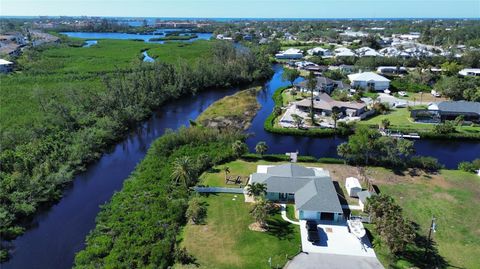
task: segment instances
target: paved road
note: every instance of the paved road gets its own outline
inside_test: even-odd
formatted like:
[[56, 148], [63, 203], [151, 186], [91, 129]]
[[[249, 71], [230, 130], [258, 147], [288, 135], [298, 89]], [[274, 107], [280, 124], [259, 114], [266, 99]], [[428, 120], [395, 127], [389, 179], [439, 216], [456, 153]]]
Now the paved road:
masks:
[[311, 254], [301, 253], [298, 255], [285, 266], [285, 269], [353, 269], [384, 269], [380, 262], [374, 257], [346, 256], [348, 255], [323, 254], [313, 253]]

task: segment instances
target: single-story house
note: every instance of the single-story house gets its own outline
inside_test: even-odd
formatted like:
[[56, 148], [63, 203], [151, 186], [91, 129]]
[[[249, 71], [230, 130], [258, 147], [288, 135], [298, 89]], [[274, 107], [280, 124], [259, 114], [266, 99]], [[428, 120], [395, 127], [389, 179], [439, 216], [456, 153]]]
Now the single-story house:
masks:
[[480, 68], [469, 68], [465, 69], [463, 69], [458, 73], [462, 76], [480, 76]]
[[327, 49], [320, 47], [316, 47], [314, 48], [310, 49], [306, 52], [310, 55], [321, 56], [333, 56], [333, 52], [328, 49]]
[[[357, 117], [364, 113], [366, 109], [366, 104], [358, 102], [345, 102], [333, 100], [327, 93], [322, 93], [314, 98], [313, 106], [315, 114], [326, 116], [330, 116], [335, 109], [342, 115], [346, 115], [350, 117]], [[307, 98], [293, 103], [296, 107], [298, 109], [302, 111], [309, 112], [311, 105], [311, 98]]]
[[0, 59], [0, 73], [8, 73], [12, 71], [13, 67], [13, 63], [4, 59]]
[[355, 51], [358, 56], [361, 57], [382, 57], [383, 55], [375, 50], [371, 48], [367, 47], [361, 47]]
[[362, 191], [362, 187], [360, 183], [357, 178], [351, 177], [347, 177], [349, 178], [346, 178], [345, 188], [347, 189], [347, 192], [350, 197], [358, 197], [358, 192], [360, 192]]
[[342, 47], [340, 48], [335, 49], [335, 56], [338, 57], [355, 57], [356, 55], [352, 50], [347, 48]]
[[359, 200], [359, 206], [360, 206], [362, 211], [364, 211], [367, 203], [367, 199], [373, 196], [374, 195], [376, 195], [376, 193], [373, 193], [369, 191], [365, 190], [366, 191], [361, 191], [357, 193]]
[[377, 70], [377, 73], [385, 75], [392, 75], [407, 74], [408, 71], [406, 67], [388, 66], [378, 66], [376, 72]]
[[[331, 94], [333, 90], [338, 89], [345, 89], [347, 88], [342, 81], [338, 81], [334, 80], [321, 76], [317, 76], [318, 77], [315, 77], [316, 81], [316, 85], [314, 91], [317, 92], [324, 92], [330, 94]], [[294, 84], [295, 88], [300, 91], [304, 92], [308, 92], [307, 85], [308, 80], [304, 80], [304, 81], [297, 83]]]
[[290, 48], [288, 49], [280, 52], [275, 55], [276, 58], [279, 59], [299, 59], [303, 58], [303, 54], [302, 50], [294, 48]]
[[390, 80], [382, 76], [372, 72], [364, 72], [362, 73], [357, 73], [348, 75], [348, 79], [351, 81], [351, 86], [354, 88], [359, 87], [365, 89], [373, 89], [377, 91], [383, 91], [389, 88], [389, 86]]
[[429, 111], [438, 111], [441, 121], [450, 120], [455, 120], [456, 116], [457, 117], [463, 114], [465, 121], [480, 122], [480, 102], [458, 101], [442, 101], [444, 102], [434, 103], [429, 105], [428, 108]]
[[251, 174], [249, 183], [259, 183], [267, 185], [266, 199], [271, 201], [292, 202], [295, 204], [296, 215], [302, 220], [310, 220], [338, 222], [344, 220], [343, 211], [334, 185], [330, 177], [329, 172], [320, 168], [309, 168], [290, 163], [274, 166], [257, 166], [257, 173]]

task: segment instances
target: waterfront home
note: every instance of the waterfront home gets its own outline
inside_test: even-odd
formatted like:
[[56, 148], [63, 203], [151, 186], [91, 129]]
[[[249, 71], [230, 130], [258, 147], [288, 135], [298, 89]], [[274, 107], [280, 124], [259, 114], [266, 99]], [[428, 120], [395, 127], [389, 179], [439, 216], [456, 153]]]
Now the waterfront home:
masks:
[[444, 102], [434, 103], [430, 104], [427, 109], [419, 109], [411, 111], [411, 116], [415, 121], [436, 123], [443, 122], [447, 120], [455, 120], [459, 116], [463, 116], [465, 122], [469, 122], [480, 123], [480, 102], [458, 101], [442, 101]]
[[[314, 91], [318, 93], [323, 92], [330, 94], [336, 89], [344, 89], [349, 88], [341, 81], [334, 80], [321, 76], [317, 76], [316, 78], [315, 76], [316, 84]], [[307, 89], [307, 84], [308, 80], [304, 80], [304, 81], [297, 83], [294, 84], [295, 88], [300, 91], [303, 92], [309, 92], [309, 89]]]
[[464, 76], [479, 76], [480, 78], [480, 68], [468, 68], [466, 69], [461, 69], [463, 70], [459, 71], [459, 75]]
[[[337, 101], [333, 99], [326, 93], [322, 93], [315, 97], [314, 98], [313, 105], [314, 113], [319, 115], [326, 116], [330, 116], [333, 111], [339, 112], [341, 116], [345, 115], [349, 117], [358, 117], [365, 112], [366, 108], [366, 104], [359, 102], [349, 102]], [[299, 111], [309, 112], [311, 105], [311, 98], [307, 98], [300, 101], [294, 102], [293, 103]]]
[[13, 63], [4, 59], [0, 59], [0, 73], [8, 73], [12, 71], [13, 67]]
[[302, 50], [294, 48], [291, 48], [284, 51], [282, 51], [276, 54], [275, 57], [278, 59], [299, 59], [303, 58], [303, 54]]
[[251, 174], [249, 184], [256, 183], [265, 184], [267, 188], [266, 199], [277, 202], [290, 202], [294, 203], [296, 216], [301, 220], [309, 220], [338, 222], [344, 220], [342, 208], [334, 185], [330, 177], [329, 172], [320, 168], [309, 168], [294, 164], [289, 163], [275, 166], [261, 165], [257, 166], [257, 173]]
[[372, 72], [364, 72], [362, 73], [357, 73], [348, 75], [348, 79], [351, 81], [351, 85], [353, 88], [360, 87], [358, 88], [368, 89], [372, 89], [378, 91], [383, 91], [389, 88], [390, 80], [382, 76]]

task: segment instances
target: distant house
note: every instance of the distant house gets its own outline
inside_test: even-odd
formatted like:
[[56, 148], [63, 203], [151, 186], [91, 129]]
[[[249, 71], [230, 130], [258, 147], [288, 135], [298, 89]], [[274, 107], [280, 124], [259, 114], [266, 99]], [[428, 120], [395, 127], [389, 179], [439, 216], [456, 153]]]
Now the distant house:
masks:
[[[357, 117], [364, 113], [366, 109], [366, 104], [358, 102], [345, 102], [333, 100], [327, 93], [322, 93], [314, 98], [313, 106], [315, 114], [326, 116], [330, 116], [335, 110], [342, 115], [346, 115], [350, 117]], [[297, 110], [298, 109], [305, 112], [309, 112], [311, 105], [311, 99], [307, 97], [306, 99], [292, 103], [296, 106]]]
[[377, 91], [382, 91], [388, 89], [389, 87], [390, 80], [382, 76], [372, 72], [362, 72], [364, 73], [360, 73], [352, 74], [348, 75], [348, 78], [351, 82], [351, 86], [355, 88], [355, 87], [359, 87], [365, 89], [373, 89]]
[[335, 56], [338, 57], [355, 57], [356, 55], [353, 51], [347, 48], [341, 47], [343, 48], [339, 48], [335, 49]]
[[377, 73], [385, 75], [394, 75], [407, 74], [408, 71], [407, 68], [403, 67], [391, 66], [378, 66], [376, 72], [377, 70]]
[[327, 57], [333, 56], [333, 52], [328, 49], [327, 49], [320, 47], [316, 47], [314, 48], [309, 50], [306, 52], [310, 55], [318, 56]]
[[302, 220], [311, 220], [337, 222], [344, 220], [343, 211], [334, 185], [330, 177], [329, 172], [320, 168], [309, 168], [290, 163], [274, 166], [257, 166], [257, 173], [251, 174], [249, 183], [259, 183], [267, 185], [266, 199], [271, 201], [290, 202], [294, 202], [297, 217]]
[[13, 69], [13, 63], [9, 61], [2, 59], [0, 59], [0, 73], [8, 73], [12, 71]]
[[437, 112], [439, 116], [441, 121], [449, 120], [453, 120], [460, 115], [464, 116], [464, 121], [480, 122], [480, 102], [456, 101], [442, 101], [444, 102], [434, 103], [428, 106], [428, 110]]
[[367, 47], [361, 47], [355, 51], [358, 56], [361, 57], [382, 57], [383, 55], [375, 50], [371, 48]]
[[282, 51], [276, 54], [275, 57], [278, 59], [299, 59], [303, 58], [303, 52], [300, 50], [295, 48], [291, 48], [284, 51]]
[[331, 70], [338, 70], [343, 73], [346, 74], [350, 74], [354, 72], [355, 68], [353, 65], [349, 65], [341, 64], [343, 65], [335, 66], [329, 66], [328, 69]]
[[462, 76], [480, 76], [480, 68], [467, 68], [469, 69], [464, 69], [458, 72]]
[[[331, 94], [333, 90], [337, 89], [345, 89], [347, 88], [342, 81], [338, 81], [334, 80], [321, 76], [317, 76], [316, 78], [315, 76], [316, 81], [316, 85], [314, 91], [320, 93], [320, 92], [324, 92], [330, 94]], [[308, 80], [304, 80], [304, 81], [297, 83], [294, 84], [295, 88], [303, 92], [308, 92], [307, 85]]]

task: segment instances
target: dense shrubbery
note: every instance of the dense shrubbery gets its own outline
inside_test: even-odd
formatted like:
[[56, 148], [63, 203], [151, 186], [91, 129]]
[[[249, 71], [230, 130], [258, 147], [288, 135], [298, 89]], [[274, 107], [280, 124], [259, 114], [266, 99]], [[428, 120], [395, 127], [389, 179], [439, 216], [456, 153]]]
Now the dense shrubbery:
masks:
[[221, 131], [209, 128], [181, 128], [177, 133], [169, 132], [154, 142], [146, 157], [139, 165], [129, 179], [125, 181], [122, 191], [115, 194], [109, 203], [104, 206], [97, 217], [97, 225], [87, 238], [87, 245], [86, 249], [78, 253], [75, 260], [75, 268], [91, 268], [95, 267], [112, 268], [166, 268], [174, 263], [176, 239], [180, 227], [186, 223], [186, 211], [190, 192], [189, 188], [197, 182], [191, 180], [188, 185], [177, 184], [172, 177], [175, 161], [186, 156], [195, 161], [193, 165], [197, 175], [213, 165], [232, 160], [235, 154], [231, 146], [236, 140], [244, 138], [241, 134], [230, 131]]
[[[156, 63], [152, 65], [143, 65], [135, 67], [131, 70], [120, 70], [104, 78], [106, 91], [67, 90], [68, 102], [64, 102], [50, 93], [44, 93], [39, 89], [38, 100], [44, 112], [46, 120], [43, 129], [32, 132], [30, 137], [19, 137], [24, 133], [13, 130], [2, 130], [2, 151], [0, 155], [1, 168], [0, 177], [0, 236], [4, 239], [11, 239], [24, 232], [18, 223], [32, 215], [40, 205], [60, 198], [62, 187], [71, 180], [73, 173], [83, 168], [85, 164], [99, 157], [106, 148], [125, 134], [128, 129], [149, 116], [152, 111], [167, 100], [194, 93], [205, 88], [224, 87], [250, 82], [270, 76], [272, 72], [267, 56], [260, 54], [254, 47], [247, 51], [238, 51], [228, 42], [216, 42], [209, 57], [205, 57], [193, 64], [184, 62], [176, 64]], [[38, 51], [32, 54], [33, 62], [41, 52]], [[18, 141], [29, 141], [24, 143]]]
[[459, 163], [458, 168], [460, 170], [461, 170], [472, 173], [476, 173], [477, 170], [480, 170], [480, 159], [476, 159], [471, 162], [463, 162]]

